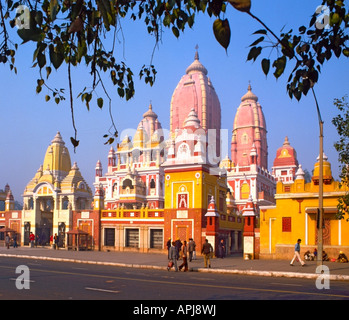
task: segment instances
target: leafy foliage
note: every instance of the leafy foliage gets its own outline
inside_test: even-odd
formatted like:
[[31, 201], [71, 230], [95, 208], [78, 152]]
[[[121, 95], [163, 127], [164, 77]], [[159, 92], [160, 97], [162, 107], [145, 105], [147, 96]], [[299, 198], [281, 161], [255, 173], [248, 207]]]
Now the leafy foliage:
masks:
[[[348, 97], [344, 96], [343, 98], [334, 100], [334, 104], [341, 113], [335, 117], [332, 122], [336, 128], [340, 138], [334, 145], [339, 155], [339, 161], [342, 165], [341, 168], [341, 172], [340, 176], [342, 181], [342, 185], [349, 188], [349, 106]], [[340, 197], [338, 205], [338, 218], [343, 219], [347, 214], [347, 221], [349, 221], [349, 193], [348, 191], [344, 197]]]
[[[186, 27], [190, 28], [194, 25], [197, 14], [201, 12], [216, 18], [213, 23], [213, 32], [218, 42], [227, 50], [230, 43], [231, 32], [226, 11], [228, 5], [259, 22], [263, 27], [252, 35], [257, 37], [250, 46], [247, 61], [255, 61], [262, 55], [261, 67], [264, 74], [268, 75], [271, 71], [276, 79], [281, 77], [292, 61], [292, 69], [287, 82], [287, 90], [291, 98], [301, 99], [317, 82], [324, 62], [334, 57], [349, 56], [348, 38], [349, 14], [344, 0], [323, 0], [322, 5], [327, 7], [327, 16], [321, 12], [313, 14], [308, 27], [300, 26], [296, 33], [292, 30], [276, 35], [267, 25], [251, 12], [251, 0], [0, 0], [0, 62], [7, 63], [16, 73], [15, 62], [15, 54], [18, 47], [10, 38], [8, 30], [9, 26], [18, 28], [17, 32], [22, 43], [33, 42], [36, 46], [33, 56], [34, 67], [38, 68], [40, 76], [36, 85], [36, 92], [40, 93], [44, 85], [50, 93], [44, 96], [46, 101], [54, 100], [57, 104], [66, 99], [65, 89], [51, 88], [48, 82], [52, 69], [60, 69], [64, 65], [68, 66], [68, 74], [69, 94], [73, 126], [76, 134], [71, 140], [75, 148], [78, 144], [76, 127], [75, 129], [73, 86], [71, 79], [71, 67], [76, 67], [82, 64], [90, 69], [92, 84], [79, 93], [78, 97], [85, 103], [88, 111], [92, 104], [104, 109], [106, 96], [111, 110], [111, 99], [104, 84], [102, 74], [107, 75], [120, 97], [128, 101], [135, 95], [134, 72], [126, 65], [125, 61], [115, 61], [115, 37], [122, 18], [129, 17], [134, 21], [142, 20], [149, 34], [154, 35], [157, 44], [161, 38], [162, 28], [169, 28], [175, 37], [179, 37]], [[151, 63], [142, 67], [137, 75], [152, 87], [156, 77], [156, 68]], [[106, 143], [112, 143], [118, 134], [111, 115], [112, 127], [104, 137], [108, 139]], [[101, 87], [105, 94], [104, 98], [96, 94], [96, 87]], [[105, 43], [108, 35], [112, 40], [113, 46], [108, 49]], [[323, 24], [327, 17], [328, 25]]]

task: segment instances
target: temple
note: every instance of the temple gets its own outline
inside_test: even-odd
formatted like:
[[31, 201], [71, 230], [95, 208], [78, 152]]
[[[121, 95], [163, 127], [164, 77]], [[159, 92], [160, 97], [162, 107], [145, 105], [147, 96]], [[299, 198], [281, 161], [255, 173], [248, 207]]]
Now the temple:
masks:
[[[111, 146], [106, 158], [107, 166], [103, 168], [101, 159], [96, 155], [95, 175], [92, 190], [83, 177], [76, 162], [72, 163], [69, 152], [61, 135], [58, 131], [46, 151], [43, 162], [25, 188], [23, 194], [24, 210], [16, 210], [12, 193], [8, 184], [0, 194], [0, 244], [4, 240], [4, 232], [17, 234], [20, 245], [29, 245], [29, 233], [35, 234], [37, 243], [44, 246], [50, 244], [50, 240], [55, 233], [59, 236], [59, 247], [78, 250], [85, 249], [112, 251], [165, 252], [168, 240], [195, 240], [198, 253], [206, 238], [216, 250], [218, 243], [223, 240], [226, 245], [226, 254], [243, 253], [245, 258], [252, 259], [265, 258], [284, 258], [292, 254], [294, 243], [299, 237], [305, 239], [305, 244], [310, 250], [317, 245], [316, 218], [319, 184], [319, 163], [315, 164], [311, 182], [305, 182], [305, 174], [297, 158], [297, 153], [287, 137], [276, 151], [271, 171], [268, 171], [268, 157], [267, 124], [261, 104], [250, 83], [240, 101], [224, 107], [234, 109], [235, 115], [231, 122], [230, 156], [221, 146], [230, 144], [221, 141], [226, 135], [221, 134], [221, 105], [207, 70], [200, 61], [196, 51], [193, 62], [189, 64], [174, 90], [169, 104], [170, 134], [166, 137], [156, 110], [158, 106], [145, 106], [133, 135], [121, 136], [118, 144]], [[325, 245], [332, 250], [333, 246], [349, 252], [348, 226], [335, 218], [337, 200], [348, 191], [332, 178], [330, 162], [324, 156], [324, 185]]]

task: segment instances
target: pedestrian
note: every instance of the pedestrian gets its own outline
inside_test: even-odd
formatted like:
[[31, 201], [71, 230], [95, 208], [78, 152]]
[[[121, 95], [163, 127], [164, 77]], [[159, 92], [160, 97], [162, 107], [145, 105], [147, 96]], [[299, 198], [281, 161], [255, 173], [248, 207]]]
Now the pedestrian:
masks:
[[54, 240], [54, 248], [58, 250], [58, 246], [59, 238], [57, 234], [58, 233], [55, 233]]
[[35, 235], [31, 232], [30, 233], [29, 239], [31, 246], [32, 249], [34, 246], [35, 239]]
[[13, 237], [13, 247], [16, 248], [18, 247], [17, 240], [17, 234], [15, 233]]
[[177, 254], [176, 257], [177, 261], [179, 258], [179, 253], [181, 249], [182, 245], [182, 243], [178, 237], [176, 241], [175, 240], [176, 254]]
[[209, 243], [207, 239], [206, 239], [204, 244], [203, 245], [201, 253], [205, 256], [204, 257], [205, 268], [207, 268], [207, 265], [210, 269], [211, 267], [210, 261], [213, 250], [212, 245]]
[[175, 241], [173, 241], [169, 251], [169, 264], [167, 268], [167, 269], [169, 272], [173, 265], [174, 267], [176, 272], [178, 271], [177, 262], [177, 252], [175, 244], [176, 244]]
[[184, 272], [188, 271], [188, 251], [187, 242], [184, 240], [181, 250], [182, 254], [183, 262], [179, 267], [180, 272], [181, 270], [184, 266]]
[[196, 259], [196, 245], [195, 241], [191, 238], [190, 237], [188, 245], [189, 257], [189, 262], [193, 261], [192, 260], [192, 259]]
[[297, 258], [298, 260], [301, 264], [303, 266], [305, 265], [304, 261], [302, 261], [300, 254], [300, 247], [301, 239], [298, 239], [296, 244], [295, 245], [295, 252], [293, 258], [290, 263], [290, 264], [292, 267], [294, 262]]
[[226, 253], [226, 249], [225, 244], [223, 239], [222, 238], [218, 246], [218, 257], [223, 259], [225, 257]]
[[168, 254], [168, 259], [170, 259], [169, 250], [170, 252], [171, 244], [171, 238], [169, 238], [166, 245], [167, 246]]
[[10, 237], [8, 233], [7, 233], [5, 237], [5, 244], [7, 248], [8, 250], [10, 246]]

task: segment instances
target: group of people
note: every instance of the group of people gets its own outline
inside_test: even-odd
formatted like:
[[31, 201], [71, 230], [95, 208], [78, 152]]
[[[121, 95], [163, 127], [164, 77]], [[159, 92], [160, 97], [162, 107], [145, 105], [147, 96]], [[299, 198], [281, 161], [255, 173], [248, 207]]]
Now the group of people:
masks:
[[[5, 237], [5, 247], [6, 245], [7, 249], [9, 249], [11, 241], [11, 238], [9, 233], [7, 233]], [[13, 245], [14, 248], [17, 248], [18, 246], [17, 239], [17, 235], [15, 232], [12, 237]]]
[[[172, 242], [170, 238], [167, 243], [168, 255], [169, 262], [168, 269], [169, 271], [174, 265], [176, 271], [184, 269], [185, 272], [188, 271], [188, 254], [189, 256], [189, 262], [190, 262], [194, 259], [196, 259], [196, 245], [195, 241], [191, 238], [190, 237], [188, 245], [186, 241], [184, 239], [183, 244], [179, 238], [177, 238], [177, 240], [173, 241]], [[177, 263], [177, 262], [180, 258], [184, 261], [183, 262], [178, 268]]]
[[[169, 264], [167, 268], [168, 272], [173, 266], [176, 271], [180, 271], [184, 268], [184, 272], [188, 271], [188, 255], [189, 257], [189, 262], [196, 259], [196, 244], [194, 240], [190, 237], [188, 245], [184, 239], [183, 244], [180, 239], [173, 241], [172, 242], [170, 238], [167, 243]], [[213, 255], [214, 250], [211, 244], [206, 239], [202, 247], [201, 254], [203, 255], [205, 267], [211, 268], [211, 259]], [[224, 258], [225, 256], [225, 245], [222, 239], [218, 247], [217, 257]], [[184, 261], [178, 267], [177, 262], [180, 258]]]
[[[9, 233], [7, 233], [5, 237], [5, 246], [9, 249], [11, 242], [12, 239], [13, 243], [13, 247], [16, 248], [18, 247], [17, 239], [17, 235], [15, 232], [12, 237], [13, 238], [11, 238]], [[33, 232], [30, 232], [29, 237], [29, 242], [31, 247], [37, 246], [38, 242], [38, 235], [36, 238]], [[53, 244], [55, 249], [58, 249], [59, 238], [57, 234], [56, 234], [53, 236], [52, 234], [50, 240], [51, 244]]]
[[[292, 267], [295, 260], [296, 260], [300, 262], [303, 267], [305, 263], [301, 258], [300, 253], [300, 249], [301, 239], [298, 239], [296, 244], [295, 245], [295, 252], [290, 264]], [[309, 261], [313, 261], [317, 260], [318, 253], [316, 247], [312, 253], [308, 249], [304, 254], [304, 260]], [[344, 263], [348, 262], [348, 259], [346, 255], [341, 251], [340, 251], [337, 259], [332, 259], [331, 261], [339, 262]], [[330, 261], [330, 259], [325, 251], [322, 251], [322, 261]]]

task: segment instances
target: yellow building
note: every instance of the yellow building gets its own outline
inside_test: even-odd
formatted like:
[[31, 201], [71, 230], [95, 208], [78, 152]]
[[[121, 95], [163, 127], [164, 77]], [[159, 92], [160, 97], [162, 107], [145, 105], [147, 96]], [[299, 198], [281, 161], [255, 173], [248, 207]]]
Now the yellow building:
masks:
[[[311, 182], [305, 184], [304, 173], [300, 165], [293, 183], [289, 183], [279, 180], [278, 182], [275, 196], [276, 202], [276, 206], [265, 206], [260, 208], [260, 258], [269, 259], [290, 259], [294, 251], [294, 246], [298, 238], [302, 239], [301, 256], [309, 249], [312, 253], [317, 246], [317, 215], [319, 203], [319, 161], [315, 165]], [[340, 183], [332, 178], [331, 165], [324, 155], [324, 162], [323, 173], [324, 177], [323, 194], [324, 221], [323, 240], [324, 249], [330, 258], [337, 258], [340, 250], [349, 255], [349, 223], [343, 220], [336, 219], [338, 198], [346, 193], [346, 189], [340, 187]]]
[[[223, 238], [229, 252], [238, 252], [243, 226], [243, 220], [234, 212], [227, 212], [226, 198], [228, 189], [226, 171], [209, 163], [209, 151], [207, 147], [207, 133], [201, 126], [196, 111], [192, 109], [183, 125], [183, 129], [177, 130], [177, 134], [170, 144], [167, 161], [163, 165], [165, 176], [165, 201], [164, 218], [165, 238], [188, 240], [193, 237], [199, 251], [206, 238], [216, 250], [218, 243]], [[215, 208], [214, 212], [207, 213], [211, 202]]]
[[56, 233], [60, 236], [61, 246], [65, 245], [66, 232], [72, 229], [77, 220], [77, 211], [82, 212], [85, 218], [79, 218], [79, 222], [89, 224], [89, 233], [93, 234], [94, 224], [96, 224], [90, 216], [89, 210], [93, 199], [91, 189], [83, 178], [79, 169], [75, 162], [72, 166], [69, 152], [61, 136], [60, 132], [57, 133], [46, 151], [43, 163], [33, 177], [26, 186], [23, 195], [24, 207], [22, 213], [22, 220], [18, 219], [22, 232], [23, 236], [21, 240], [24, 245], [29, 244], [29, 235], [31, 231], [37, 236], [39, 244], [46, 245], [50, 242], [50, 237]]

